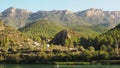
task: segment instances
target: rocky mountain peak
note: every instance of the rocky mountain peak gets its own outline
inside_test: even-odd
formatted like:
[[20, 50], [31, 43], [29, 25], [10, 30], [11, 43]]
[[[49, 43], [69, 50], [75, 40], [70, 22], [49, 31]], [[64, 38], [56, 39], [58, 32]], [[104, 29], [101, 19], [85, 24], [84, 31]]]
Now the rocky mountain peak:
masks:
[[65, 13], [63, 14], [72, 14], [74, 12], [67, 10], [62, 11]]
[[88, 17], [95, 16], [104, 16], [104, 11], [103, 11], [100, 9], [98, 9], [93, 8], [80, 12], [78, 12], [79, 16], [84, 16]]
[[120, 11], [110, 11], [112, 12], [106, 11], [105, 13], [107, 17], [112, 18], [110, 19], [120, 18]]
[[49, 12], [52, 12], [50, 13], [61, 14], [73, 14], [73, 12], [68, 10], [54, 10]]
[[7, 9], [2, 12], [2, 16], [13, 16], [16, 10], [16, 8], [12, 7], [11, 7]]
[[7, 11], [11, 11], [9, 12], [13, 13], [17, 10], [16, 9], [15, 7], [11, 7], [6, 10]]
[[32, 12], [29, 11], [24, 9], [20, 9], [13, 7], [11, 7], [7, 9], [2, 12], [2, 16], [4, 17], [11, 16], [9, 17], [14, 16], [19, 13], [24, 14], [22, 13], [26, 14], [24, 13], [28, 14]]

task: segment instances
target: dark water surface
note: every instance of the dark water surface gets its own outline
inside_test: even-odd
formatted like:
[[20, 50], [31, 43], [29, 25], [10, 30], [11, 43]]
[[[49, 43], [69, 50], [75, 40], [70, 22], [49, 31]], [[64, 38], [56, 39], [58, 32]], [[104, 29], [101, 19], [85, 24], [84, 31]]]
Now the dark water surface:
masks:
[[0, 68], [120, 68], [120, 65], [46, 65], [32, 64], [0, 64]]

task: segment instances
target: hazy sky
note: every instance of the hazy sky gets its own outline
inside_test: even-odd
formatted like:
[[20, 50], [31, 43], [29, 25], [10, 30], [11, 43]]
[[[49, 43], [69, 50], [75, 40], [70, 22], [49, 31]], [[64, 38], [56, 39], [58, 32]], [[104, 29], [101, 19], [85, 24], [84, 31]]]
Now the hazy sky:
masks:
[[20, 8], [27, 9], [31, 11], [35, 11], [34, 12], [38, 10], [68, 10], [75, 11], [79, 11], [91, 8], [95, 8], [100, 9], [113, 11], [114, 10], [119, 10], [120, 12], [120, 0], [0, 0], [0, 12], [4, 10], [9, 7], [15, 7]]

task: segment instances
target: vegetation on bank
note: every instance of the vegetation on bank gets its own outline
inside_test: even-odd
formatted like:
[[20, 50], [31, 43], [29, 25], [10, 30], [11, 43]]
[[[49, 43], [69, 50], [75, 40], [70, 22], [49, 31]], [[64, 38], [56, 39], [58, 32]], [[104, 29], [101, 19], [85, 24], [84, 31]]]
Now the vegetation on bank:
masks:
[[90, 65], [90, 62], [55, 62], [56, 65]]
[[[29, 39], [25, 39], [28, 37], [24, 37], [23, 34], [20, 33], [16, 30], [14, 30], [10, 27], [4, 25], [0, 23], [0, 27], [2, 27], [0, 31], [0, 63], [30, 63], [46, 64], [53, 63], [57, 62], [61, 64], [88, 64], [90, 63], [95, 64], [99, 63], [104, 64], [119, 64], [120, 62], [120, 29], [119, 25], [112, 29], [107, 32], [95, 37], [89, 37], [81, 36], [81, 37], [74, 35], [76, 33], [73, 33], [72, 37], [70, 38], [65, 39], [64, 44], [58, 44], [60, 45], [52, 44], [53, 43], [49, 44], [44, 40], [40, 39], [42, 40], [42, 44], [41, 41], [39, 43], [39, 38], [42, 38], [39, 36], [39, 32], [38, 31], [38, 36], [34, 35], [31, 33], [30, 38], [33, 36], [36, 40], [33, 41]], [[48, 30], [49, 32], [49, 29], [45, 30], [47, 31]], [[35, 30], [39, 30], [39, 28]], [[30, 33], [26, 34], [27, 35]], [[44, 30], [43, 28], [42, 30]], [[75, 36], [77, 37], [74, 37]]]
[[[11, 52], [13, 51], [8, 52], [10, 51], [2, 53], [1, 52], [0, 61], [0, 62], [5, 63], [22, 63], [35, 64], [33, 63], [40, 64], [54, 64], [54, 62], [64, 62], [59, 64], [82, 64], [83, 61], [84, 62], [89, 62], [91, 65], [91, 63], [94, 64], [100, 63], [103, 64], [116, 64], [114, 63], [118, 64], [120, 63], [120, 59], [119, 61], [120, 57], [118, 56], [109, 56], [111, 55], [107, 52], [103, 50], [99, 50], [95, 51], [93, 47], [91, 47], [88, 49], [83, 49], [83, 47], [82, 46], [78, 47], [75, 47], [78, 49], [74, 50], [70, 50], [70, 47], [69, 50], [65, 50], [67, 49], [63, 47], [54, 47], [54, 46], [47, 49], [45, 48], [46, 49], [42, 48], [37, 50], [38, 47], [35, 49], [34, 50], [29, 48], [30, 49], [23, 49], [15, 51]], [[73, 62], [74, 63], [69, 63], [69, 62]], [[83, 64], [87, 64], [88, 63], [83, 63]], [[92, 62], [95, 61], [97, 62]], [[75, 63], [78, 62], [80, 63]], [[104, 61], [101, 61], [102, 60]], [[112, 61], [113, 60], [115, 61]]]

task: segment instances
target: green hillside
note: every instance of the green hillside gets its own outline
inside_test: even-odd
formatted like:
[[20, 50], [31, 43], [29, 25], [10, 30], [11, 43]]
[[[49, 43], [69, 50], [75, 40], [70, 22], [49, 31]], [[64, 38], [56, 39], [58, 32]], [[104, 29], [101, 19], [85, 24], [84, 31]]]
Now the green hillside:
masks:
[[21, 29], [19, 29], [22, 33], [28, 36], [34, 40], [39, 41], [41, 37], [42, 39], [42, 37], [47, 38], [54, 37], [54, 35], [63, 29], [65, 28], [60, 25], [50, 21], [44, 20], [40, 20], [38, 21], [33, 23], [29, 25], [28, 26]]
[[82, 45], [86, 48], [90, 46], [96, 47], [94, 48], [97, 50], [103, 50], [109, 52], [110, 55], [112, 56], [116, 56], [117, 54], [117, 57], [120, 53], [120, 24], [118, 25], [114, 28], [98, 36], [94, 37], [84, 38], [83, 36], [80, 40], [82, 41], [80, 41], [80, 45]]
[[101, 26], [97, 25], [93, 26], [89, 26], [83, 25], [84, 26], [78, 25], [77, 24], [75, 25], [65, 26], [73, 30], [74, 31], [79, 32], [81, 36], [87, 36], [85, 37], [92, 36], [93, 36], [94, 33], [95, 36], [100, 34], [103, 33], [108, 30], [106, 27]]
[[120, 25], [119, 25], [114, 28], [102, 34], [97, 38], [96, 38], [98, 41], [99, 42], [95, 45], [103, 45], [110, 46], [114, 48], [117, 46], [115, 45], [120, 45]]
[[34, 42], [27, 37], [23, 35], [23, 34], [9, 26], [2, 23], [4, 22], [0, 21], [0, 55], [3, 55], [1, 54], [5, 55], [5, 53], [9, 53], [9, 49], [10, 50], [13, 52], [15, 52], [20, 49], [25, 48], [27, 49], [28, 46], [29, 48], [32, 44]]
[[18, 31], [9, 26], [2, 23], [2, 21], [0, 21], [0, 45], [3, 46], [7, 46], [8, 44], [8, 46], [13, 43], [16, 44], [21, 44], [21, 42], [24, 42], [27, 38], [28, 37], [24, 38], [26, 37], [24, 36]]
[[53, 38], [55, 35], [56, 34], [63, 29], [69, 29], [75, 31], [81, 35], [82, 36], [88, 37], [89, 36], [93, 36], [94, 35], [95, 36], [106, 31], [108, 29], [102, 26], [96, 26], [98, 25], [94, 26], [90, 26], [82, 25], [84, 26], [78, 25], [74, 23], [71, 24], [71, 23], [67, 25], [62, 24], [48, 20], [39, 20], [37, 21], [32, 23], [23, 28], [19, 29], [23, 34], [27, 36], [36, 41], [42, 41], [39, 39], [44, 39], [44, 40], [49, 38]]

